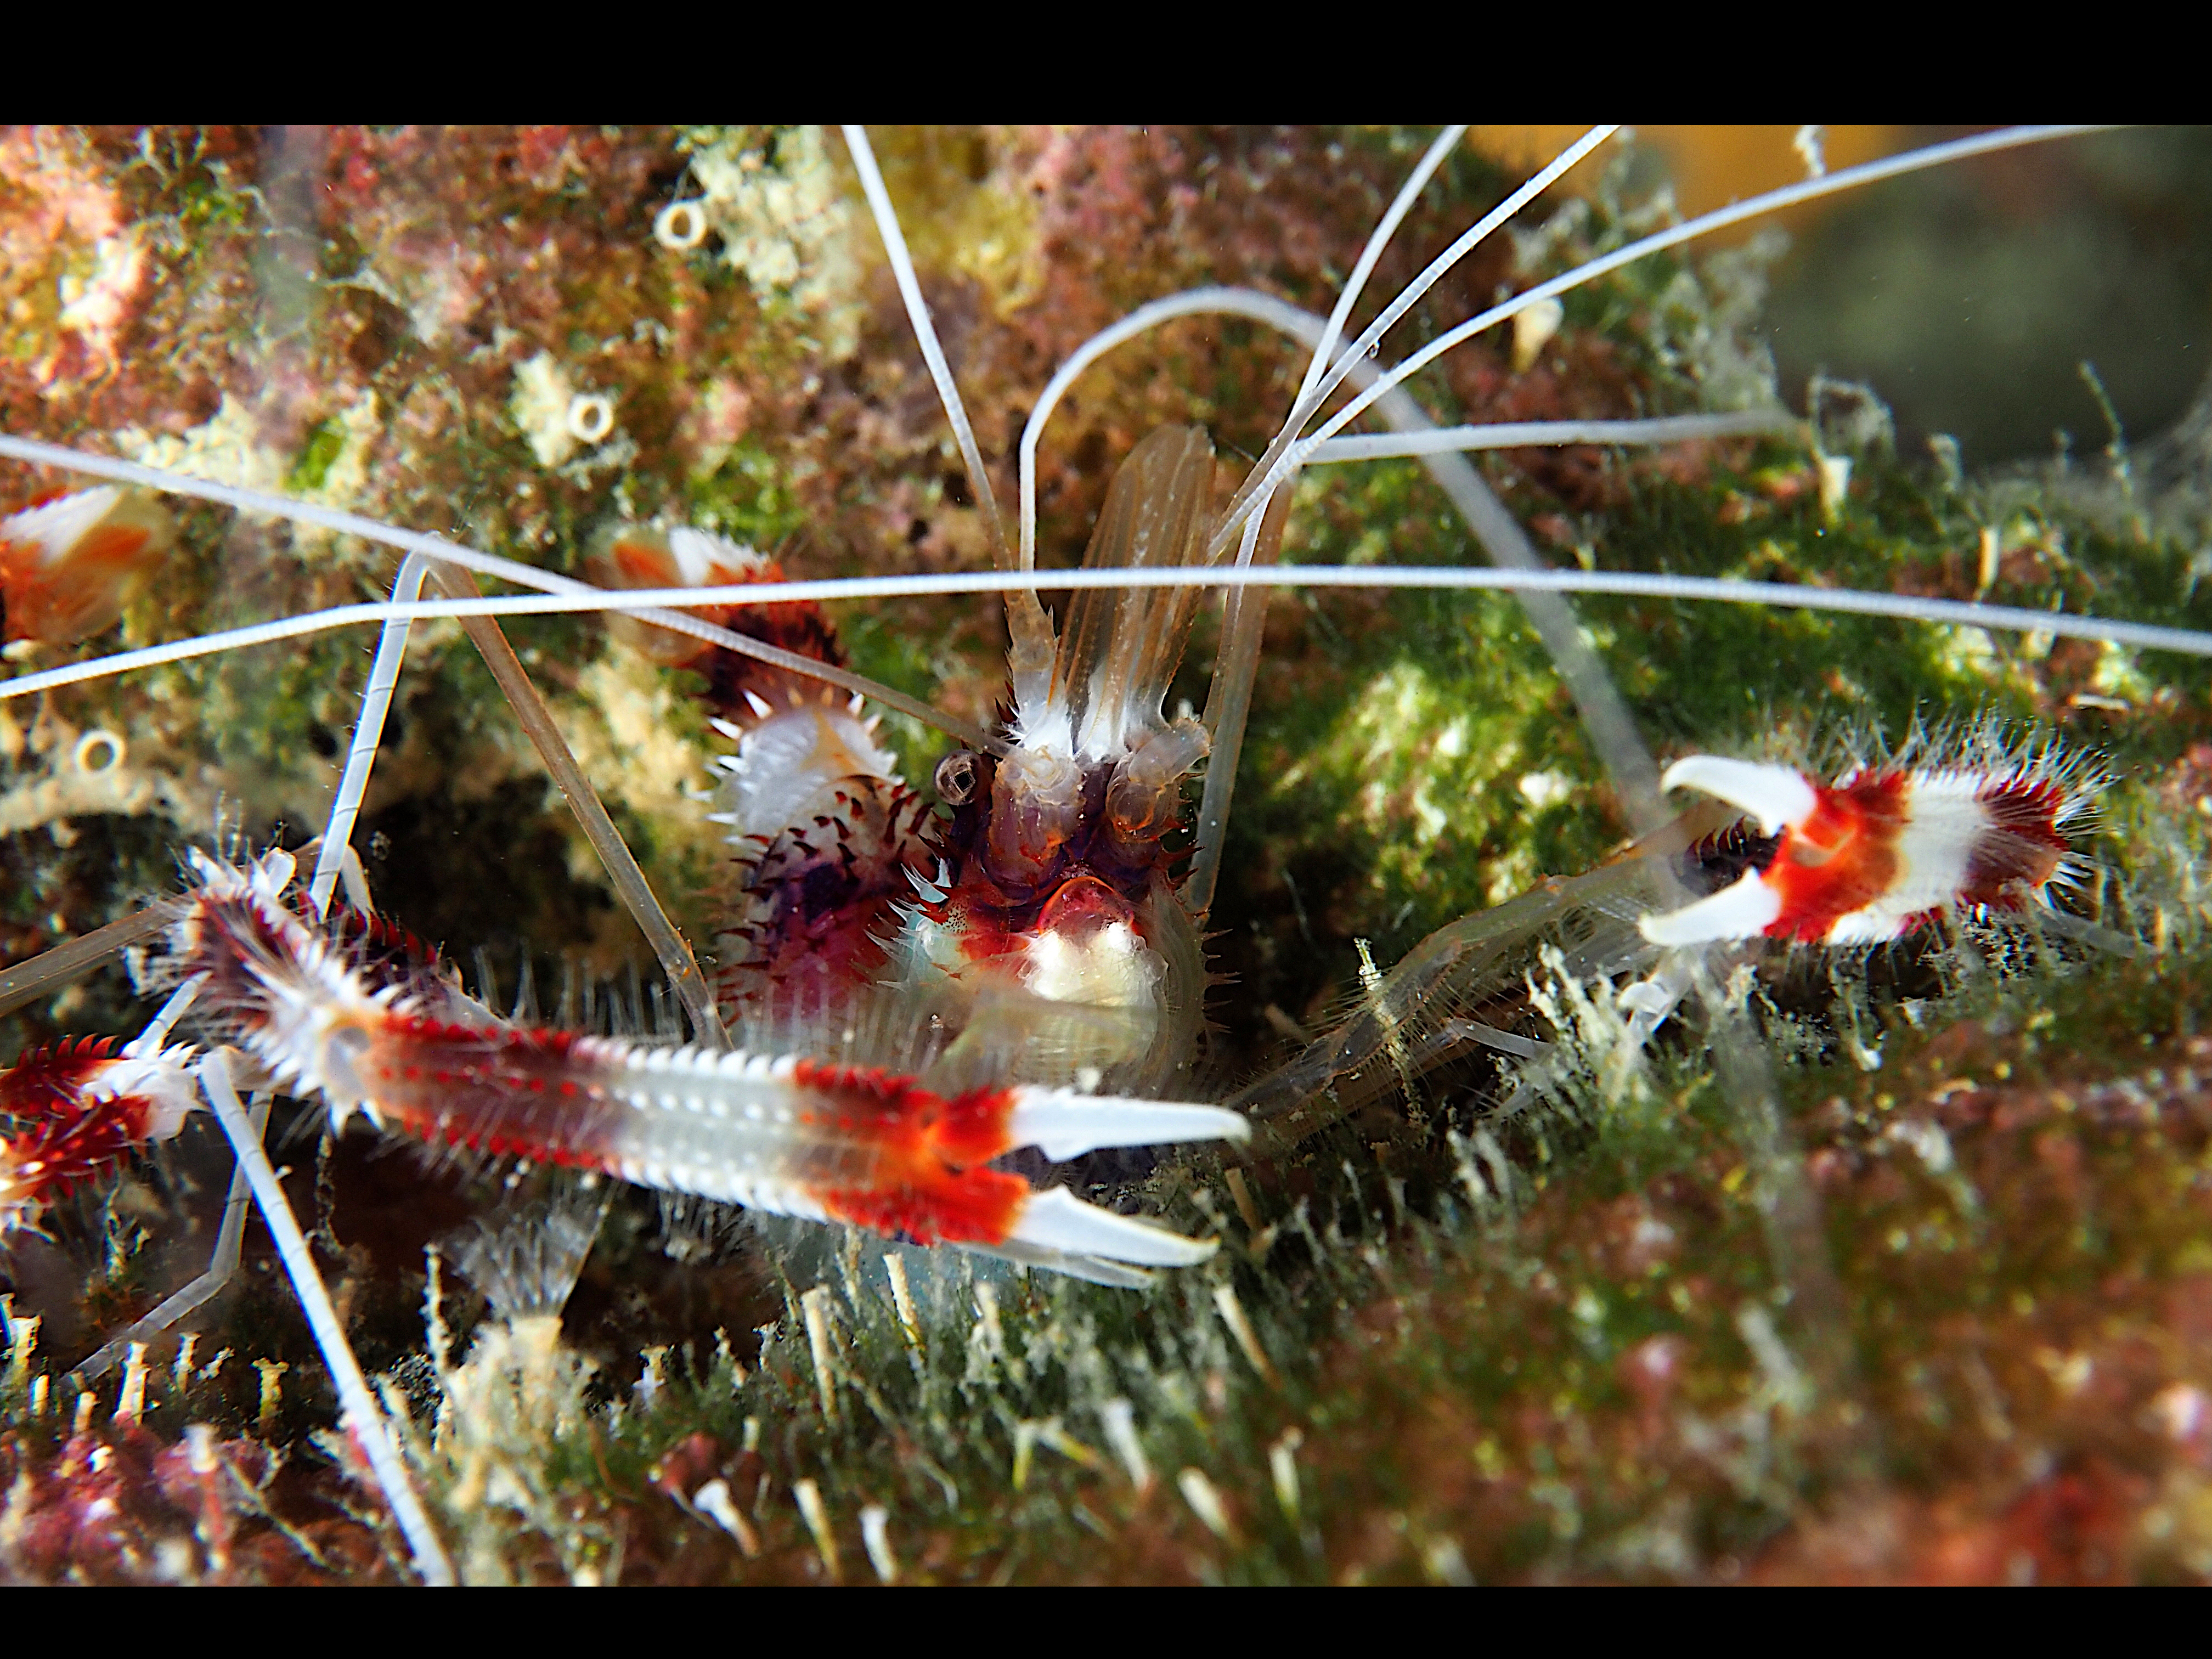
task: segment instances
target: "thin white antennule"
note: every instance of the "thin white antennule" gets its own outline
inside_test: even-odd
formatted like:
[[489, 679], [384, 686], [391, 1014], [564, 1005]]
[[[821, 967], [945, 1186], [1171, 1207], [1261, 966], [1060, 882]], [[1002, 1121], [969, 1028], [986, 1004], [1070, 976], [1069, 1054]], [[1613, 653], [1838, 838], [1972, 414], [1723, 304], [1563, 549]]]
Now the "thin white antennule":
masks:
[[[70, 471], [131, 483], [161, 492], [215, 501], [239, 510], [319, 526], [409, 553], [419, 552], [469, 570], [548, 593], [588, 594], [602, 592], [592, 585], [446, 541], [439, 537], [398, 529], [366, 517], [40, 441], [0, 434], [0, 456]], [[672, 608], [611, 607], [634, 612], [643, 621], [862, 695], [937, 728], [969, 748], [1004, 754], [1007, 745], [986, 730], [850, 671], [766, 644]]]
[[[1449, 128], [1425, 154], [1369, 241], [1331, 317], [1324, 321], [1273, 297], [1236, 288], [1205, 288], [1147, 303], [1081, 344], [1056, 371], [1025, 422], [1018, 454], [1020, 569], [1036, 568], [1036, 457], [1046, 422], [1072, 383], [1104, 353], [1170, 319], [1194, 314], [1240, 314], [1268, 322], [1304, 340], [1315, 352], [1291, 416], [1260, 465], [1271, 465], [1326, 396], [1348, 373], [1356, 374], [1379, 339], [1452, 265], [1618, 129], [1609, 126], [1594, 129], [1513, 192], [1429, 265], [1340, 357], [1322, 383], [1322, 367], [1340, 330], [1389, 237], [1465, 128]], [[1213, 557], [1226, 550], [1225, 520], [1210, 551]], [[1314, 321], [1318, 331], [1310, 336], [1285, 318]], [[1241, 490], [1232, 503], [1232, 513], [1248, 504], [1251, 496]]]
[[[1462, 258], [1619, 130], [1617, 125], [1602, 125], [1591, 130], [1520, 185], [1442, 253], [1384, 308], [1306, 395], [1297, 399], [1285, 424], [1233, 499], [1209, 546], [1208, 557], [1218, 557], [1225, 550], [1237, 526], [1253, 508], [1253, 504], [1271, 495], [1295, 467], [1283, 462], [1310, 418], [1358, 362], [1364, 362], [1391, 327]], [[1369, 404], [1381, 393], [1370, 392]]]
[[969, 420], [919, 287], [909, 252], [865, 131], [860, 125], [845, 125], [841, 128], [887, 253], [912, 326], [955, 436], [991, 545], [995, 566], [1009, 568], [1011, 561], [995, 498]]
[[0, 702], [172, 661], [386, 620], [632, 611], [678, 602], [709, 605], [891, 599], [1014, 592], [1177, 586], [1457, 590], [1605, 594], [1833, 611], [2090, 640], [2192, 656], [2212, 656], [2212, 632], [2063, 612], [1886, 592], [1664, 574], [1475, 567], [1294, 566], [1054, 569], [1038, 572], [959, 572], [686, 590], [640, 590], [581, 595], [515, 595], [465, 600], [360, 603], [0, 680]]
[[[1146, 304], [1085, 341], [1056, 369], [1026, 420], [1018, 448], [1019, 569], [1036, 568], [1036, 454], [1046, 422], [1067, 390], [1091, 364], [1116, 347], [1175, 319], [1200, 314], [1243, 315], [1280, 325], [1280, 313], [1305, 318], [1310, 315], [1271, 296], [1241, 289], [1208, 286]], [[1317, 330], [1322, 325], [1318, 319], [1312, 319]]]
[[[1315, 465], [1498, 448], [1578, 445], [1639, 446], [1798, 430], [1802, 423], [1784, 410], [1603, 421], [1497, 423], [1327, 439], [1304, 455], [1305, 464]], [[1194, 315], [1235, 315], [1267, 324], [1310, 346], [1325, 336], [1326, 324], [1311, 313], [1261, 291], [1233, 287], [1206, 287], [1149, 302], [1082, 343], [1055, 372], [1031, 411], [1021, 437], [1018, 455], [1020, 550], [1018, 568], [1033, 569], [1036, 562], [1036, 458], [1045, 424], [1068, 389], [1091, 366], [1111, 350], [1172, 320]], [[1370, 385], [1381, 372], [1364, 363], [1352, 368], [1354, 379]]]
[[1343, 328], [1387, 245], [1427, 183], [1468, 131], [1466, 124], [1447, 125], [1425, 154], [1370, 235], [1326, 324], [1322, 337], [1316, 344], [1293, 405], [1307, 399], [1328, 367]]
[[[1667, 820], [1654, 763], [1625, 701], [1564, 598], [1522, 589], [1517, 598], [1577, 708], [1589, 740], [1638, 834], [1651, 833]], [[1246, 538], [1298, 469], [1293, 439], [1308, 416], [1347, 374], [1366, 386], [1377, 380], [1368, 356], [1388, 329], [1455, 262], [1524, 203], [1601, 143], [1612, 128], [1587, 134], [1459, 239], [1376, 319], [1296, 409], [1238, 492], [1201, 564], [1219, 557], [1242, 501], [1246, 516]], [[1527, 569], [1544, 565], [1517, 524], [1461, 453], [1424, 454], [1422, 462], [1497, 565]], [[1209, 892], [1220, 856], [1231, 776], [1209, 773], [1207, 792], [1221, 791], [1209, 817], [1204, 800], [1192, 868], [1200, 890]], [[1401, 432], [1431, 432], [1434, 425], [1401, 386], [1376, 385], [1366, 394], [1390, 425]], [[1217, 746], [1234, 754], [1241, 739], [1241, 712], [1226, 704]], [[1236, 620], [1246, 630], [1256, 630], [1261, 611], [1238, 610]], [[1307, 325], [1295, 309], [1278, 325], [1297, 333]], [[1246, 641], [1231, 641], [1243, 665]]]
[[[1523, 589], [1517, 595], [1581, 713], [1591, 742], [1633, 823], [1646, 830], [1665, 821], [1656, 768], [1626, 705], [1562, 598]], [[1213, 744], [1185, 892], [1200, 915], [1217, 875], [1249, 690], [1237, 690], [1230, 682], [1254, 672], [1261, 611], [1232, 604], [1224, 620], [1221, 656], [1205, 720]], [[1024, 483], [1028, 531], [1032, 536], [1036, 446], [1045, 416], [1074, 377], [1099, 356], [1146, 328], [1176, 316], [1207, 313], [1247, 316], [1313, 347], [1326, 335], [1324, 321], [1273, 296], [1249, 289], [1216, 287], [1157, 301], [1085, 343], [1055, 376], [1024, 434]], [[1521, 531], [1464, 458], [1450, 445], [1419, 453], [1420, 460], [1496, 564], [1521, 569], [1546, 568]], [[1381, 398], [1376, 411], [1401, 434], [1431, 434], [1437, 428], [1401, 386]], [[1346, 365], [1354, 381], [1364, 388], [1379, 377], [1375, 365], [1360, 357]], [[1245, 519], [1246, 546], [1255, 540], [1261, 514]], [[1250, 554], [1240, 551], [1238, 564], [1249, 564]]]
[[[1285, 475], [1304, 461], [1308, 447], [1333, 437], [1373, 404], [1443, 353], [1527, 309], [1642, 258], [1745, 221], [1826, 195], [1972, 156], [2100, 130], [2089, 125], [2014, 128], [1925, 148], [1787, 186], [1662, 230], [1540, 283], [1449, 331], [1389, 370], [1340, 410], [1308, 439], [1279, 438], [1226, 512], [1212, 544], [1215, 556], [1225, 550], [1238, 522], [1252, 510], [1250, 502], [1272, 492]], [[1352, 349], [1364, 350], [1367, 335]], [[1338, 360], [1344, 367], [1351, 351]]]
[[1463, 425], [1431, 430], [1333, 438], [1322, 441], [1304, 458], [1309, 465], [1511, 448], [1591, 445], [1617, 447], [1656, 445], [1740, 436], [1802, 434], [1806, 423], [1787, 411], [1779, 409], [1633, 419], [1513, 422]]

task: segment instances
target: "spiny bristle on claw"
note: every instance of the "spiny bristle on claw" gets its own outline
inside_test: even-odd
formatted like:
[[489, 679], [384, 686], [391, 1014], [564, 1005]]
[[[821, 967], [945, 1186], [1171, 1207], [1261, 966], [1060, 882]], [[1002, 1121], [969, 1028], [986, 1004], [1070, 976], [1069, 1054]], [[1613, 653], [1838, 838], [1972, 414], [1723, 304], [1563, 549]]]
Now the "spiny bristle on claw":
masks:
[[1792, 768], [1696, 755], [1669, 767], [1662, 787], [1696, 788], [1743, 809], [1771, 842], [1735, 883], [1681, 909], [1640, 919], [1641, 932], [1653, 944], [1669, 947], [1765, 937], [1822, 945], [1877, 944], [1904, 938], [1948, 910], [2014, 910], [2079, 878], [2082, 862], [2069, 837], [2086, 828], [2104, 779], [2094, 764], [2045, 749], [2021, 757], [1994, 753], [1991, 734], [1981, 731], [1930, 765], [1874, 764], [1856, 766], [1827, 786]]

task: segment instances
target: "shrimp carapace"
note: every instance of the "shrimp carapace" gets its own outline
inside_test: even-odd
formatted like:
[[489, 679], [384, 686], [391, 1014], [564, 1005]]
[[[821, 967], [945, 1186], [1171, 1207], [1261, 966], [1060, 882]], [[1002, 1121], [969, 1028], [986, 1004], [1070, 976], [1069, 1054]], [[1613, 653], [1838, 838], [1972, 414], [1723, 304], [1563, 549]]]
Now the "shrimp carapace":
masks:
[[[1009, 755], [955, 757], [953, 815], [933, 836], [939, 869], [906, 911], [897, 966], [903, 984], [962, 1007], [963, 1040], [970, 1049], [1024, 1052], [1024, 1075], [1092, 1085], [1109, 1074], [1119, 1086], [1159, 1087], [1190, 1062], [1205, 972], [1196, 925], [1177, 896], [1167, 836], [1184, 825], [1183, 785], [1209, 754], [1209, 733], [1194, 717], [1165, 718], [1163, 700], [1182, 658], [1198, 598], [1193, 587], [1079, 592], [1057, 641], [1049, 677], [1016, 673]], [[1211, 442], [1198, 428], [1173, 427], [1140, 441], [1116, 474], [1084, 561], [1084, 568], [1186, 566], [1205, 562], [1214, 467]]]

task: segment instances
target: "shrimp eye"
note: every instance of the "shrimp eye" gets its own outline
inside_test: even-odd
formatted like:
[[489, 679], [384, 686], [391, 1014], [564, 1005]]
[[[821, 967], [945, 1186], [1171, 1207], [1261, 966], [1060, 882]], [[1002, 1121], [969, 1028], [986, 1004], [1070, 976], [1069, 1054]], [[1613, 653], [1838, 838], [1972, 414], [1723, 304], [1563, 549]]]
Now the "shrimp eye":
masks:
[[951, 806], [963, 805], [973, 799], [976, 790], [978, 777], [977, 757], [972, 751], [955, 750], [939, 763], [934, 775], [934, 787], [941, 800]]

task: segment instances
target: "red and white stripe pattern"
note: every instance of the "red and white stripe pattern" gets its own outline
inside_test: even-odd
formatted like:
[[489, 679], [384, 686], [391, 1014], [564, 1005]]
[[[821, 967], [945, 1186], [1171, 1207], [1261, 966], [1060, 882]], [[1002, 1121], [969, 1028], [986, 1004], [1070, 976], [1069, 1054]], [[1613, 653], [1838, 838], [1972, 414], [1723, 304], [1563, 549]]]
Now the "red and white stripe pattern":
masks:
[[1640, 919], [1641, 932], [1652, 943], [1670, 947], [1762, 937], [1826, 945], [1875, 945], [1903, 938], [1948, 911], [2016, 910], [2077, 876], [2081, 863], [2070, 837], [2085, 827], [2101, 779], [2089, 768], [2045, 753], [2021, 761], [1979, 764], [1861, 766], [1826, 786], [1793, 768], [1699, 755], [1675, 763], [1662, 779], [1664, 788], [1693, 787], [1745, 810], [1774, 842], [1771, 854], [1732, 884], [1681, 909]]
[[989, 1168], [992, 1159], [1026, 1146], [1060, 1161], [1101, 1147], [1247, 1136], [1245, 1119], [1220, 1109], [1013, 1085], [940, 1095], [908, 1076], [876, 1068], [823, 1065], [799, 1056], [702, 1052], [513, 1026], [491, 1017], [456, 1021], [457, 999], [420, 995], [398, 975], [380, 987], [348, 961], [348, 943], [308, 924], [283, 898], [291, 864], [278, 855], [242, 872], [200, 860], [201, 889], [172, 933], [164, 973], [179, 981], [204, 975], [194, 1015], [254, 1056], [282, 1087], [320, 1097], [339, 1119], [357, 1109], [380, 1126], [424, 1141], [598, 1170], [629, 1182], [807, 1219], [845, 1222], [914, 1242], [977, 1247], [1118, 1283], [1139, 1279], [1127, 1267], [1194, 1265], [1215, 1248]]
[[119, 616], [125, 592], [135, 580], [160, 562], [174, 541], [174, 525], [160, 502], [143, 491], [107, 485], [49, 498], [0, 521], [0, 602], [7, 640], [32, 639], [52, 644], [74, 643], [109, 625]]
[[28, 1051], [13, 1066], [0, 1072], [0, 1116], [14, 1121], [14, 1133], [0, 1137], [0, 1239], [16, 1229], [35, 1229], [46, 1206], [82, 1182], [101, 1175], [148, 1142], [174, 1135], [193, 1103], [194, 1086], [189, 1069], [195, 1051], [180, 1046], [141, 1055], [117, 1048], [112, 1039], [67, 1041]]

